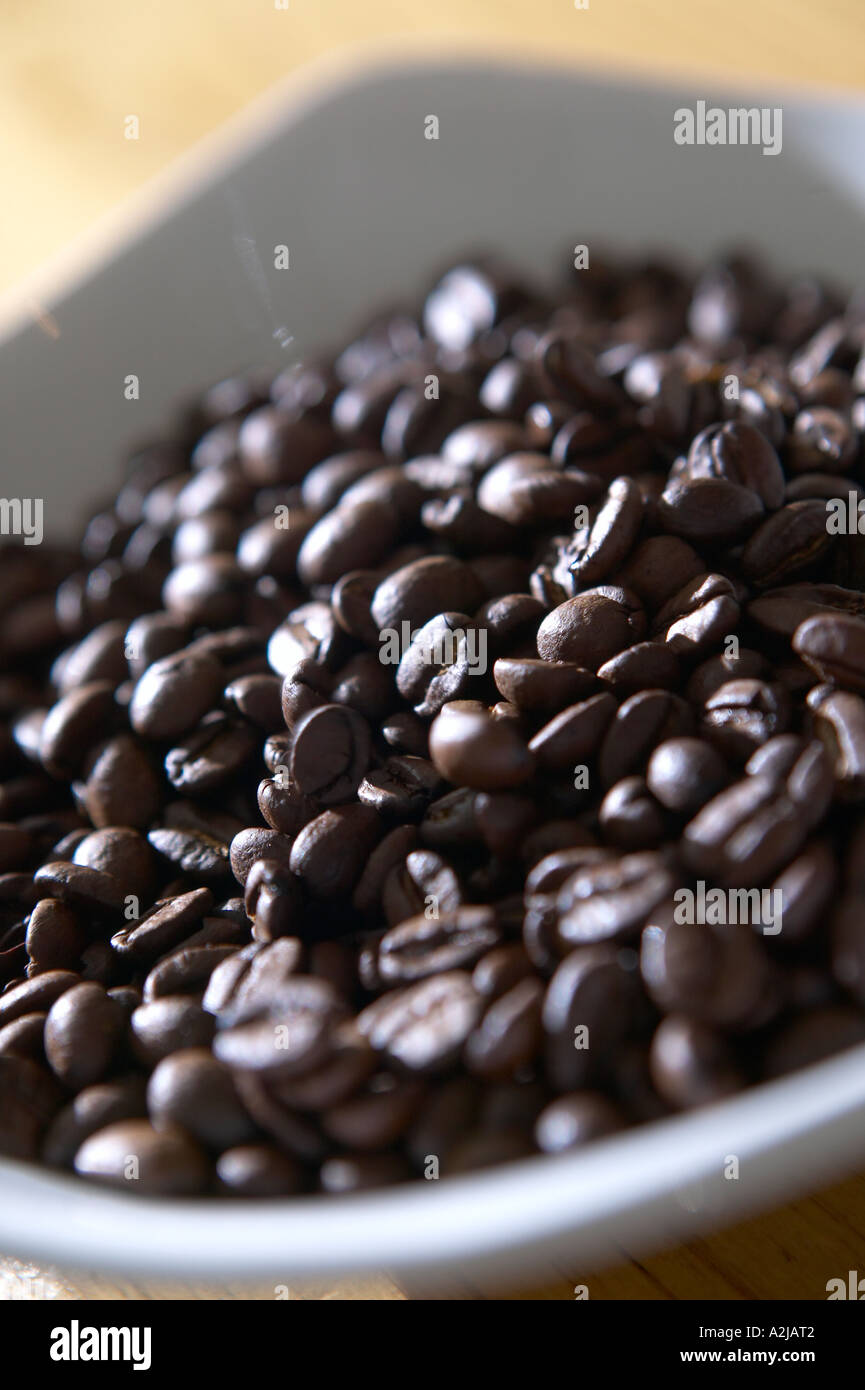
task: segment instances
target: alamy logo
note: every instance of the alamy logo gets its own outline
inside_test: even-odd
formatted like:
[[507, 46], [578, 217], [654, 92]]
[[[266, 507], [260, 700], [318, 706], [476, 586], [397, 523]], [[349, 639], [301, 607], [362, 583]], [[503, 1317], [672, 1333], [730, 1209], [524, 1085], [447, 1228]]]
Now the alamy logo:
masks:
[[849, 1270], [846, 1282], [842, 1277], [831, 1278], [826, 1285], [828, 1301], [839, 1300], [865, 1301], [865, 1278], [860, 1278], [857, 1271]]
[[439, 626], [421, 642], [422, 630], [413, 630], [409, 621], [403, 620], [400, 630], [389, 627], [381, 629], [379, 659], [382, 664], [398, 665], [410, 646], [416, 643], [426, 665], [443, 668], [451, 666], [464, 659], [470, 674], [485, 674], [487, 670], [487, 632], [485, 628], [462, 629]]
[[779, 889], [733, 889], [707, 888], [704, 880], [698, 880], [696, 890], [681, 888], [674, 892], [674, 919], [677, 924], [708, 925], [734, 925], [742, 923], [761, 928], [764, 935], [776, 935], [782, 931], [783, 891]]
[[5, 535], [23, 536], [25, 545], [40, 545], [43, 538], [43, 498], [0, 498], [0, 534]]
[[674, 113], [674, 141], [680, 145], [747, 145], [762, 146], [763, 155], [778, 155], [782, 149], [782, 108], [724, 108], [708, 107], [705, 101], [699, 100], [694, 108], [678, 108]]
[[148, 1370], [151, 1366], [151, 1352], [152, 1332], [151, 1328], [105, 1327], [81, 1326], [77, 1320], [72, 1320], [70, 1327], [55, 1327], [51, 1333], [50, 1356], [52, 1360], [69, 1362], [78, 1361], [120, 1361], [133, 1362], [133, 1370]]

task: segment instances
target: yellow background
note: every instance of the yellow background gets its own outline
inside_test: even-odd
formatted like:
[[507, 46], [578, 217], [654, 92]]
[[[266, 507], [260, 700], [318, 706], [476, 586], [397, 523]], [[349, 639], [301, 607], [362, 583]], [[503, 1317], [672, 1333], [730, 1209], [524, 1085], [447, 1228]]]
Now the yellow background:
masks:
[[[577, 10], [573, 0], [287, 0], [287, 10], [276, 10], [274, 0], [2, 0], [0, 18], [0, 290], [8, 287], [72, 240], [98, 218], [261, 91], [312, 59], [354, 43], [385, 39], [469, 46], [481, 51], [504, 47], [582, 64], [857, 88], [865, 88], [865, 0], [588, 0], [589, 10]], [[123, 118], [138, 114], [142, 137], [136, 142], [123, 139]]]

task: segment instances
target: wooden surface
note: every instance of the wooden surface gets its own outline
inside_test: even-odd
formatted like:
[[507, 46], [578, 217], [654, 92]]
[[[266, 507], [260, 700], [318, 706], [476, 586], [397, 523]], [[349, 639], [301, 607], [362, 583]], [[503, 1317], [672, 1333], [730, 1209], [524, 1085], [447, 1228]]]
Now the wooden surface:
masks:
[[[0, 11], [0, 181], [5, 214], [0, 220], [0, 290], [13, 284], [59, 250], [258, 93], [308, 61], [353, 43], [381, 40], [553, 55], [559, 60], [681, 74], [853, 88], [865, 88], [865, 0], [624, 0], [590, 0], [587, 11], [566, 0], [310, 0], [231, 0], [148, 0], [147, 4], [118, 5], [115, 0], [7, 0]], [[753, 1298], [823, 1299], [827, 1279], [865, 1268], [865, 1179], [865, 1174], [829, 1192], [653, 1259], [627, 1262], [607, 1272], [561, 1269], [561, 1280], [540, 1290], [513, 1290], [515, 1299], [572, 1299], [574, 1284], [587, 1284], [592, 1299]], [[0, 1298], [119, 1299], [186, 1298], [275, 1298], [273, 1287], [148, 1285], [59, 1273], [0, 1258]], [[387, 1300], [427, 1294], [423, 1288], [402, 1289], [385, 1276], [371, 1280], [288, 1288], [293, 1298]], [[123, 139], [123, 121], [136, 114], [142, 130], [138, 142]], [[448, 1296], [475, 1299], [481, 1291], [455, 1283]]]

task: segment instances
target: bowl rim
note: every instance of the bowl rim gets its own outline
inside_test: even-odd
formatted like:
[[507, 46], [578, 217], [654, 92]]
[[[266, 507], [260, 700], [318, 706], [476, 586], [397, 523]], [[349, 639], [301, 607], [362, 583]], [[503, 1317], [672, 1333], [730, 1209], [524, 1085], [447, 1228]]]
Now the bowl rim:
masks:
[[[724, 1196], [724, 1221], [807, 1189], [814, 1181], [841, 1175], [865, 1155], [865, 1043], [829, 1059], [706, 1107], [637, 1126], [567, 1155], [538, 1156], [438, 1182], [417, 1181], [340, 1197], [319, 1194], [279, 1199], [170, 1199], [130, 1196], [25, 1162], [0, 1158], [0, 1247], [11, 1255], [104, 1271], [213, 1278], [292, 1277], [388, 1269], [415, 1270], [485, 1264], [493, 1268], [574, 1237], [593, 1250], [615, 1236], [626, 1238], [628, 1251], [658, 1244], [658, 1234], [628, 1236], [630, 1219], [644, 1209], [681, 1215], [676, 1231], [705, 1229], [718, 1223], [717, 1204], [682, 1204], [682, 1198], [707, 1183]], [[757, 1178], [751, 1185], [723, 1181], [722, 1162], [732, 1154]], [[774, 1185], [767, 1204], [764, 1180], [769, 1174]], [[800, 1162], [784, 1164], [794, 1146]]]

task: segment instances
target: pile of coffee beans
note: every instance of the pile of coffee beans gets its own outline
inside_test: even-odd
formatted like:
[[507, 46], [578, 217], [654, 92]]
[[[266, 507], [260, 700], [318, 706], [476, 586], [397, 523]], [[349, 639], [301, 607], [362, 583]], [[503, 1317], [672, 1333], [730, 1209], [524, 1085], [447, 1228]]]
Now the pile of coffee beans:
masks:
[[142, 1193], [270, 1196], [310, 1191], [339, 1193], [575, 1148], [619, 1129], [719, 1099], [865, 1041], [865, 524], [865, 306], [808, 276], [780, 284], [764, 266], [737, 254], [694, 273], [663, 261], [591, 263], [551, 297], [493, 263], [458, 264], [439, 278], [420, 310], [383, 313], [337, 355], [221, 382], [179, 414], [170, 437], [137, 450], [117, 494], [92, 517], [75, 549], [6, 545], [0, 567], [0, 1151]]

